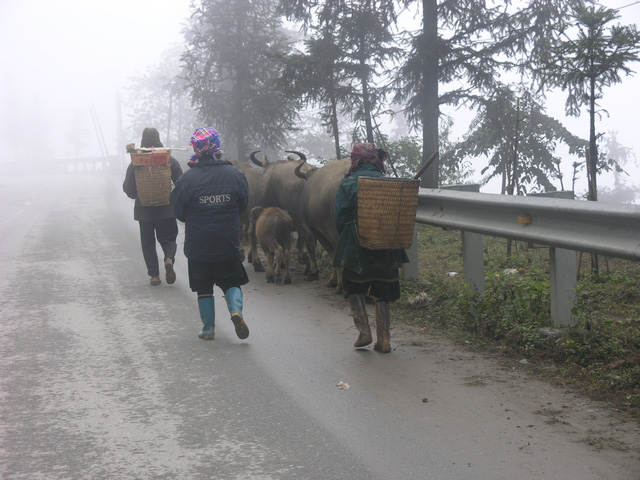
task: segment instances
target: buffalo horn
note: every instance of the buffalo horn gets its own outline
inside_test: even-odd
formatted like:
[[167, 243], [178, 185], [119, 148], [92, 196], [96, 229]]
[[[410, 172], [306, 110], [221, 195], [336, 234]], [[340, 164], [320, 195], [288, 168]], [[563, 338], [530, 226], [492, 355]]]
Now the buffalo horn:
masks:
[[296, 167], [294, 171], [295, 175], [300, 178], [306, 181], [307, 179], [307, 177], [305, 173], [301, 172], [301, 168], [307, 163], [303, 161], [298, 165]]
[[266, 167], [265, 164], [256, 158], [255, 154], [261, 151], [262, 150], [257, 150], [250, 153], [250, 158], [254, 164], [255, 164], [260, 167], [264, 168]]

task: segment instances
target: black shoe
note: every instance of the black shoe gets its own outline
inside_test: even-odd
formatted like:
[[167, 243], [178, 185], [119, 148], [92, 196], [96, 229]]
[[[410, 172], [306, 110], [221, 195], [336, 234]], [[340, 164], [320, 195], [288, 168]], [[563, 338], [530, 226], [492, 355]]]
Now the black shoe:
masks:
[[165, 277], [167, 284], [171, 284], [175, 283], [176, 279], [176, 274], [173, 267], [173, 262], [172, 260], [168, 258], [165, 262]]

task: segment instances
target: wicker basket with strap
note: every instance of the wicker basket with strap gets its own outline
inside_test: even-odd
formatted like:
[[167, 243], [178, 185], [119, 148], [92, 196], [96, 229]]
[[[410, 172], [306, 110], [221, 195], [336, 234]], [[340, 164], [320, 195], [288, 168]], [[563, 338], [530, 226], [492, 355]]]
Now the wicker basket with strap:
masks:
[[371, 250], [392, 249], [407, 249], [412, 245], [420, 181], [415, 179], [401, 178], [358, 177], [358, 232], [360, 245]]
[[169, 205], [169, 200], [171, 189], [171, 169], [170, 165], [151, 165], [147, 166], [135, 166], [135, 177], [137, 190], [141, 205], [146, 207], [153, 206], [160, 206]]

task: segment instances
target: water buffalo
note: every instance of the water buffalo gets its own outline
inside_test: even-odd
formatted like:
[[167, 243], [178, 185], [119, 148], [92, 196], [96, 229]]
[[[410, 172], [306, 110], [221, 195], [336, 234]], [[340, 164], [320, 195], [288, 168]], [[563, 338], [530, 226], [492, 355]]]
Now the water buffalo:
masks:
[[[235, 160], [226, 159], [238, 169], [244, 173], [247, 180], [249, 191], [249, 196], [254, 191], [261, 175], [261, 172], [252, 167], [248, 162], [243, 162]], [[250, 218], [249, 220], [250, 205], [240, 216], [240, 221], [242, 232], [241, 244], [245, 245], [249, 244], [249, 228]], [[249, 256], [249, 260], [251, 263], [251, 257]]]
[[[334, 211], [336, 195], [341, 181], [349, 170], [351, 162], [347, 160], [334, 160], [319, 168], [313, 167], [303, 172], [301, 163], [295, 170], [295, 175], [306, 181], [301, 196], [301, 205], [303, 220], [305, 224], [312, 232], [333, 261], [339, 236], [334, 223]], [[326, 286], [335, 286], [337, 293], [343, 293], [341, 269], [333, 268], [331, 277]]]
[[266, 257], [267, 267], [266, 279], [268, 283], [282, 284], [281, 266], [284, 265], [284, 284], [291, 284], [290, 259], [291, 235], [293, 231], [293, 221], [287, 212], [277, 207], [266, 208], [258, 206], [253, 208], [250, 213], [250, 232], [254, 232]]
[[[253, 151], [250, 156], [253, 163], [264, 168], [249, 199], [250, 209], [256, 206], [269, 207], [278, 207], [288, 212], [292, 219], [294, 228], [298, 235], [297, 245], [299, 262], [305, 265], [305, 279], [310, 280], [315, 280], [319, 278], [318, 269], [315, 254], [315, 237], [312, 232], [303, 221], [300, 198], [306, 181], [297, 177], [294, 172], [295, 168], [299, 165], [306, 164], [306, 157], [300, 152], [287, 151], [300, 157], [301, 161], [283, 160], [272, 163], [258, 160], [255, 154], [259, 151]], [[257, 243], [250, 239], [251, 247], [250, 260], [254, 266], [254, 271], [261, 271], [262, 266], [257, 253]]]

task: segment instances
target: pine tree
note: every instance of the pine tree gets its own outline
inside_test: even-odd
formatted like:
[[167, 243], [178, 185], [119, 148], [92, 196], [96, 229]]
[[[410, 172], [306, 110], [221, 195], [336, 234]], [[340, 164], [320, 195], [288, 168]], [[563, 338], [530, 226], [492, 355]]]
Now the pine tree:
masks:
[[358, 129], [362, 125], [365, 141], [374, 142], [377, 112], [383, 107], [387, 92], [384, 83], [384, 74], [399, 53], [390, 29], [396, 20], [395, 3], [389, 0], [361, 0], [349, 2], [334, 0], [323, 2], [304, 0], [281, 0], [280, 9], [288, 18], [301, 21], [305, 30], [313, 30], [312, 39], [307, 44], [307, 53], [309, 60], [323, 70], [317, 72], [322, 80], [321, 90], [312, 90], [318, 85], [311, 82], [307, 85], [309, 92], [314, 92], [314, 99], [324, 104], [323, 113], [336, 140], [336, 150], [338, 154], [340, 150], [337, 137], [337, 126], [338, 110], [348, 113]]
[[[394, 101], [406, 105], [405, 112], [412, 127], [417, 130], [422, 129], [423, 145], [423, 163], [438, 149], [438, 124], [441, 105], [466, 105], [471, 108], [477, 108], [486, 97], [499, 88], [501, 75], [507, 72], [528, 70], [528, 56], [544, 47], [543, 41], [551, 30], [561, 27], [566, 0], [532, 0], [519, 9], [515, 9], [510, 2], [501, 3], [482, 0], [463, 0], [452, 2], [437, 2], [433, 0], [406, 0], [405, 5], [417, 5], [421, 11], [422, 26], [418, 31], [407, 32], [404, 42], [409, 53], [403, 65], [399, 68], [394, 84], [396, 92]], [[439, 182], [439, 164], [435, 161], [422, 177], [422, 184], [426, 187], [437, 187]]]

